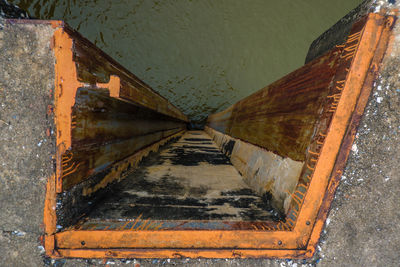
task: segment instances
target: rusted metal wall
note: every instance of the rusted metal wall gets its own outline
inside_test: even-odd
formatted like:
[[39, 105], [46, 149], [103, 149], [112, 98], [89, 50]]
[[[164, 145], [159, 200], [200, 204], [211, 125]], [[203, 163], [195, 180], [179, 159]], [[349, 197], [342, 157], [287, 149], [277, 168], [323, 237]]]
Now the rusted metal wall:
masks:
[[209, 116], [207, 125], [215, 130], [269, 150], [283, 157], [288, 157], [297, 161], [304, 161], [306, 149], [310, 142], [317, 121], [321, 113], [323, 103], [328, 95], [330, 83], [335, 72], [340, 53], [335, 49], [268, 86], [249, 96], [223, 111]]
[[288, 212], [294, 191], [299, 180], [306, 157], [306, 151], [315, 133], [315, 128], [319, 121], [328, 96], [332, 79], [336, 72], [341, 53], [341, 47], [334, 49], [299, 69], [240, 101], [223, 111], [209, 116], [206, 129], [216, 140], [222, 148], [231, 145], [231, 160], [236, 168], [241, 172], [246, 182], [257, 192], [261, 195], [270, 194], [276, 209], [283, 213]]
[[185, 129], [187, 120], [186, 116], [135, 76], [129, 72], [76, 32], [64, 25], [56, 31], [54, 43], [56, 55], [56, 101], [55, 108], [60, 120], [58, 124], [60, 139], [59, 145], [60, 167], [57, 187], [59, 192], [67, 190], [73, 186], [104, 170], [113, 164], [131, 155], [138, 150], [169, 136]]
[[[329, 207], [329, 203], [332, 199], [347, 158], [356, 130], [359, 120], [369, 94], [373, 80], [378, 73], [379, 65], [385, 52], [390, 32], [395, 20], [392, 16], [385, 17], [375, 14], [370, 14], [353, 24], [345, 43], [338, 45], [329, 53], [304, 66], [309, 69], [305, 76], [313, 74], [316, 83], [307, 84], [311, 88], [318, 83], [326, 85], [315, 93], [320, 93], [321, 97], [309, 98], [309, 110], [314, 110], [318, 114], [312, 122], [312, 116], [301, 112], [293, 113], [289, 112], [281, 114], [281, 125], [277, 122], [278, 135], [274, 137], [277, 132], [272, 132], [273, 139], [263, 138], [268, 135], [267, 127], [262, 125], [252, 129], [255, 136], [261, 136], [257, 139], [251, 136], [247, 124], [239, 124], [236, 119], [235, 110], [242, 108], [244, 112], [254, 111], [254, 115], [249, 117], [247, 123], [265, 123], [273, 128], [274, 113], [269, 113], [270, 108], [267, 100], [262, 98], [268, 96], [278, 101], [273, 105], [282, 105], [282, 111], [289, 111], [291, 104], [283, 105], [285, 101], [282, 97], [285, 92], [277, 92], [278, 88], [268, 87], [247, 98], [244, 105], [239, 102], [223, 112], [210, 116], [208, 123], [211, 128], [231, 136], [224, 138], [227, 140], [236, 135], [238, 140], [256, 143], [262, 140], [266, 142], [257, 144], [282, 156], [297, 155], [290, 148], [297, 148], [297, 153], [303, 151], [304, 166], [301, 171], [297, 186], [288, 199], [286, 218], [272, 228], [266, 228], [281, 231], [292, 231], [308, 232], [307, 225], [312, 225], [315, 221], [315, 227], [310, 236], [310, 240], [301, 240], [305, 235], [297, 237], [298, 242], [309, 242], [308, 247], [313, 253]], [[293, 127], [294, 135], [285, 134], [283, 129], [295, 120], [289, 120], [297, 115], [308, 119], [309, 125], [299, 123], [298, 133], [305, 134], [310, 131], [310, 135], [306, 139], [300, 135], [302, 141], [296, 143], [296, 138], [288, 141], [291, 146], [284, 146], [280, 152], [272, 149], [276, 144], [283, 144], [281, 138], [295, 138], [297, 128]], [[272, 85], [281, 86], [282, 91], [288, 90], [288, 98], [295, 96], [294, 92], [298, 91], [298, 96], [304, 100], [302, 82], [305, 80], [300, 77], [297, 83], [289, 78], [295, 73], [292, 73]], [[323, 76], [326, 65], [335, 67], [330, 78], [326, 77], [326, 83], [320, 83]], [[334, 56], [334, 61], [320, 60], [330, 54]], [[309, 67], [317, 62], [322, 73]], [[313, 213], [322, 205], [318, 215], [318, 221]], [[275, 140], [275, 144], [270, 145], [269, 140]], [[250, 101], [255, 101], [252, 108]], [[279, 97], [275, 99], [274, 91]], [[293, 87], [287, 89], [286, 84]], [[286, 114], [289, 119], [283, 118]], [[264, 105], [258, 106], [259, 102]], [[264, 115], [263, 119], [259, 114]], [[256, 112], [257, 107], [260, 111]]]
[[65, 152], [62, 159], [63, 169], [62, 185], [63, 191], [67, 190], [76, 184], [86, 179], [92, 175], [101, 172], [114, 163], [131, 155], [135, 152], [147, 146], [171, 135], [183, 130], [185, 125], [182, 121], [176, 120], [147, 108], [132, 104], [122, 100], [110, 97], [107, 89], [78, 88], [76, 96], [75, 104], [72, 111], [72, 141], [71, 148]]
[[55, 100], [54, 105], [48, 107], [48, 112], [55, 114], [57, 142], [56, 165], [56, 180], [55, 189], [57, 193], [57, 224], [65, 227], [73, 223], [83, 214], [106, 192], [105, 188], [108, 184], [120, 180], [136, 167], [141, 158], [151, 151], [158, 149], [159, 145], [167, 141], [186, 130], [187, 119], [185, 115], [138, 78], [120, 65], [91, 43], [62, 22], [53, 22], [55, 30], [52, 46], [56, 61], [54, 66], [49, 66], [55, 68]]

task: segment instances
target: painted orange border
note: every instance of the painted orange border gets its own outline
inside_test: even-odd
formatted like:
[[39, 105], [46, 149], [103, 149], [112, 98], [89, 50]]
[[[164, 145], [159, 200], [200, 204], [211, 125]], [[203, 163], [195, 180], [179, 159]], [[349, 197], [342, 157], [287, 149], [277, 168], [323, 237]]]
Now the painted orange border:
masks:
[[354, 137], [356, 128], [367, 101], [371, 88], [371, 83], [385, 51], [393, 22], [393, 17], [386, 18], [377, 14], [370, 14], [364, 27], [358, 48], [352, 59], [340, 100], [334, 114], [311, 180], [307, 193], [293, 229], [285, 231], [233, 230], [162, 230], [158, 231], [142, 230], [138, 231], [76, 230], [69, 230], [53, 234], [55, 230], [53, 211], [55, 189], [51, 178], [49, 181], [45, 212], [46, 234], [45, 244], [47, 255], [54, 257], [109, 258], [178, 258], [182, 257], [231, 258], [253, 257], [284, 258], [308, 258], [313, 255], [338, 183]]

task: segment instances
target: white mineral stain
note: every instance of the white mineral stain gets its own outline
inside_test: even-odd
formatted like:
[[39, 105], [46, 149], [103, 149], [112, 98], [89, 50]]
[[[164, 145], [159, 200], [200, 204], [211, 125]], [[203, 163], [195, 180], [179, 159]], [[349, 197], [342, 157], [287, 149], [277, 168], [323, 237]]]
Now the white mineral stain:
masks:
[[351, 150], [355, 153], [357, 154], [358, 153], [358, 149], [356, 144], [353, 144]]

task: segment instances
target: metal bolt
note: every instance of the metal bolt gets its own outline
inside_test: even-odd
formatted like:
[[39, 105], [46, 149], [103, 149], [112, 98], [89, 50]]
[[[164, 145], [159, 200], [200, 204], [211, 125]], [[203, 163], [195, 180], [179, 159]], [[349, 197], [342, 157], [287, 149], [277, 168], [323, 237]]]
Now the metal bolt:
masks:
[[306, 221], [306, 225], [310, 225], [310, 221]]
[[83, 245], [85, 245], [85, 241], [81, 241], [81, 245], [85, 246]]
[[282, 241], [278, 241], [278, 245], [282, 245]]

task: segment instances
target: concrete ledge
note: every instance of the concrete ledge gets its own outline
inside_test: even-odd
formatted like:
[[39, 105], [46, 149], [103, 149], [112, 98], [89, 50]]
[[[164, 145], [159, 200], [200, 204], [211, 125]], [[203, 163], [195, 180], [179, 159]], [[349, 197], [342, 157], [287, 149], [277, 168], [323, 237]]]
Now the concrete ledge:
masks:
[[214, 130], [206, 125], [205, 130], [213, 139], [219, 147], [230, 159], [235, 168], [239, 171], [248, 185], [261, 196], [266, 195], [271, 198], [272, 203], [279, 212], [283, 214], [288, 211], [293, 192], [294, 192], [300, 176], [304, 163], [300, 161], [295, 161], [289, 158], [285, 158], [267, 150], [254, 145], [232, 137]]
[[0, 258], [0, 266], [43, 266], [42, 256], [43, 250], [38, 238], [44, 233], [43, 222], [43, 211], [45, 195], [46, 181], [54, 173], [54, 157], [56, 149], [54, 132], [55, 128], [53, 115], [47, 113], [49, 106], [53, 105], [54, 81], [54, 69], [50, 67], [55, 61], [50, 45], [54, 30], [50, 25], [13, 25], [5, 24], [3, 30], [0, 26], [0, 156], [0, 244], [2, 251]]

